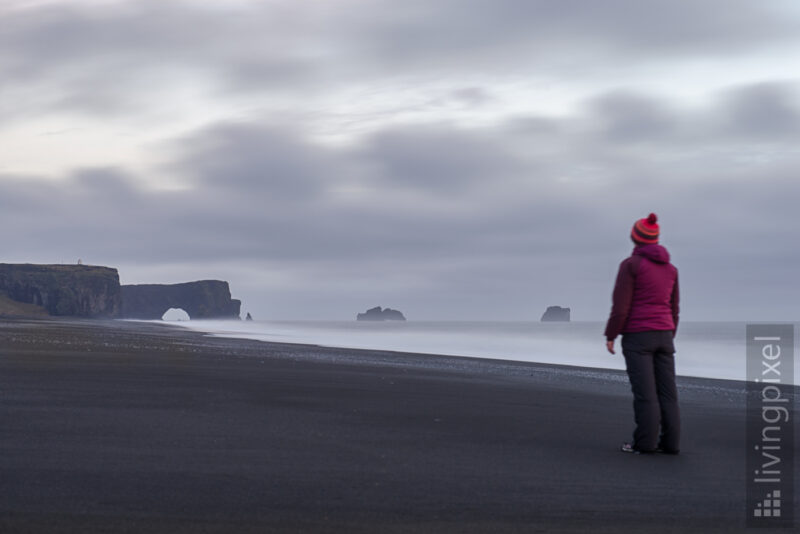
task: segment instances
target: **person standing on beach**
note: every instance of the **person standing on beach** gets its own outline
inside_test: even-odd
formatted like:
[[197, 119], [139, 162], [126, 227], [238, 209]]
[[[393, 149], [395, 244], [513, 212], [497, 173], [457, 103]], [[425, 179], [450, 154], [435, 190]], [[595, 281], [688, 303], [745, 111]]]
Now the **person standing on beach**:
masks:
[[669, 252], [658, 243], [660, 230], [655, 213], [651, 213], [648, 217], [635, 222], [630, 236], [635, 246], [631, 256], [621, 262], [613, 294], [613, 306], [605, 329], [606, 347], [611, 354], [615, 354], [614, 340], [622, 333], [622, 349], [634, 399], [635, 429], [632, 442], [623, 444], [621, 451], [636, 453], [661, 452], [675, 454], [679, 452], [680, 430], [680, 416], [675, 376], [673, 340], [677, 329], [679, 312], [678, 270], [671, 264]]

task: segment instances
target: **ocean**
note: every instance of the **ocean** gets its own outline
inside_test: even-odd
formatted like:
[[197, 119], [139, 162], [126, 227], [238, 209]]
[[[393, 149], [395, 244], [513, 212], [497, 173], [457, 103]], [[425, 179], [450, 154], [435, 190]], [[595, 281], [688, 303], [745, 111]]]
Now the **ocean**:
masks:
[[[454, 322], [419, 321], [394, 322], [322, 321], [263, 321], [193, 320], [170, 322], [215, 336], [287, 343], [294, 343], [346, 348], [379, 350], [512, 360], [625, 370], [618, 337], [616, 344], [617, 355], [607, 353], [603, 333], [605, 322], [542, 323], [538, 322]], [[680, 323], [676, 341], [676, 370], [678, 375], [733, 380], [746, 380], [745, 322], [686, 322]], [[794, 384], [800, 384], [800, 365], [795, 365]]]

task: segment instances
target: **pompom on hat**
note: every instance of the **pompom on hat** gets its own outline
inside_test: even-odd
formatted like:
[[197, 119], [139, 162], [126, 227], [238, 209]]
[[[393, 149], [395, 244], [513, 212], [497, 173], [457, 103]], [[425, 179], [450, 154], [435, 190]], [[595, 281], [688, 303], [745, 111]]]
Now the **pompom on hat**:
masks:
[[657, 215], [651, 212], [648, 217], [636, 221], [631, 231], [631, 237], [636, 244], [657, 244], [658, 242], [660, 229], [657, 223]]

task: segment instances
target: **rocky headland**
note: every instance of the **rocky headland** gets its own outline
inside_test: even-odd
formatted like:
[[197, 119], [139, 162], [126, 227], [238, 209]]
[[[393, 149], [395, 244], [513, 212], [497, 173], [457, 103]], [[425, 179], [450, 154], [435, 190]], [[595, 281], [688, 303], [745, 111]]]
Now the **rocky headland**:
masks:
[[226, 318], [239, 319], [241, 301], [231, 298], [228, 282], [217, 280], [205, 280], [175, 284], [120, 285], [118, 270], [110, 267], [83, 265], [0, 264], [0, 317], [28, 317], [57, 316], [91, 318], [103, 318], [160, 319], [169, 308], [182, 308], [192, 319]]
[[[50, 315], [96, 318], [114, 318], [119, 316], [122, 300], [118, 273], [116, 269], [102, 266], [75, 265], [0, 264], [0, 292], [14, 302], [33, 305], [40, 309], [33, 315], [39, 315], [43, 309]], [[17, 307], [17, 311], [31, 311], [35, 309]]]

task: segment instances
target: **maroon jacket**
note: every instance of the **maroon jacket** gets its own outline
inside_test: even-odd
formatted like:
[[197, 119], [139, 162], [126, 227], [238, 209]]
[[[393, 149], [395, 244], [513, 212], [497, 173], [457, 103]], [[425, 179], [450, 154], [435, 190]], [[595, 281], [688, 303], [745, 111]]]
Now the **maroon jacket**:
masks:
[[613, 305], [604, 334], [608, 340], [613, 340], [621, 333], [670, 330], [675, 332], [678, 324], [679, 306], [678, 271], [670, 262], [669, 252], [659, 244], [636, 245], [631, 256], [621, 262], [613, 294]]

